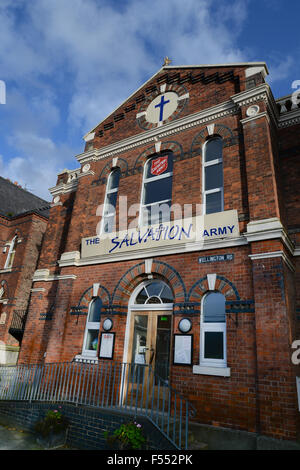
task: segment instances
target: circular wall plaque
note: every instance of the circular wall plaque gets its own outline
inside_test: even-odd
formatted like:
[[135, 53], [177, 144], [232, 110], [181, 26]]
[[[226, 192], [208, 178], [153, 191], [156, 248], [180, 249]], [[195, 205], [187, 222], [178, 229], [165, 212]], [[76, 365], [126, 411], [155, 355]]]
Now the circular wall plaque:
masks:
[[151, 129], [162, 125], [172, 120], [177, 118], [185, 106], [189, 99], [189, 94], [187, 90], [183, 85], [175, 84], [176, 83], [170, 84], [165, 83], [159, 87], [145, 99], [136, 116], [138, 124], [142, 129]]
[[90, 168], [90, 164], [85, 164], [82, 168], [82, 172], [84, 173], [88, 172]]
[[169, 118], [176, 110], [178, 106], [178, 95], [173, 92], [167, 92], [157, 96], [149, 105], [146, 111], [146, 115], [145, 117], [148, 122], [152, 123], [156, 123], [162, 122]]
[[103, 329], [106, 331], [112, 330], [111, 329], [113, 325], [113, 323], [111, 319], [107, 318], [103, 321]]
[[257, 115], [260, 109], [258, 105], [252, 105], [254, 106], [250, 106], [246, 111], [246, 115], [250, 117]]
[[186, 333], [190, 331], [192, 326], [192, 324], [191, 320], [187, 318], [182, 318], [184, 319], [181, 319], [178, 325], [178, 329], [183, 333]]

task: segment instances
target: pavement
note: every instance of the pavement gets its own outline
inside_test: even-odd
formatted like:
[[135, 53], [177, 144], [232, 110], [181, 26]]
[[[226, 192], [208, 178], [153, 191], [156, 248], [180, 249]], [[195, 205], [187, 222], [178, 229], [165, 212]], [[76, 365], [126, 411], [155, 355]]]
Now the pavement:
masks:
[[0, 450], [41, 450], [41, 447], [37, 445], [35, 437], [33, 434], [11, 426], [0, 425]]
[[[35, 435], [31, 433], [15, 427], [10, 426], [0, 425], [0, 451], [5, 450], [45, 450], [37, 444], [36, 441]], [[72, 450], [68, 447], [64, 447], [56, 450]]]

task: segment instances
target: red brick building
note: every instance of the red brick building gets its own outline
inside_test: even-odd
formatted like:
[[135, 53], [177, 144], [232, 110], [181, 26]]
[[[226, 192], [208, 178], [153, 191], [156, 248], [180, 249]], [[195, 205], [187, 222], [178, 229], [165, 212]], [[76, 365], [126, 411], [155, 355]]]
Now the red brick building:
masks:
[[[19, 362], [24, 363], [72, 361], [97, 361], [99, 357], [122, 362], [151, 363], [156, 372], [191, 401], [197, 410], [195, 420], [201, 423], [248, 431], [282, 439], [297, 440], [300, 436], [300, 414], [298, 408], [296, 377], [300, 375], [299, 365], [292, 363], [293, 344], [300, 336], [299, 320], [300, 230], [300, 166], [300, 109], [291, 97], [275, 100], [265, 78], [268, 73], [265, 63], [240, 63], [210, 66], [164, 66], [103, 121], [85, 136], [85, 151], [76, 157], [80, 165], [79, 169], [60, 173], [55, 187], [50, 190], [53, 196], [49, 222], [33, 284], [30, 307]], [[114, 348], [110, 350], [104, 331], [113, 332]], [[158, 212], [162, 203], [166, 211]]]
[[0, 244], [1, 248], [0, 257], [0, 364], [11, 364], [16, 363], [24, 330], [27, 310], [32, 284], [32, 277], [35, 272], [45, 230], [47, 225], [49, 208], [49, 203], [25, 190], [18, 185], [0, 176]]

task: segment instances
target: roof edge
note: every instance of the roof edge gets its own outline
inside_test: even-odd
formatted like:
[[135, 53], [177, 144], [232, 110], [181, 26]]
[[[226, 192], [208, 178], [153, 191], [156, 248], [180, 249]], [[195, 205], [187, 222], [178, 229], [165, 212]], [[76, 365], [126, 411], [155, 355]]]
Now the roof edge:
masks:
[[209, 68], [222, 67], [243, 66], [248, 66], [252, 67], [259, 66], [264, 66], [266, 70], [267, 74], [269, 74], [269, 71], [266, 62], [262, 61], [257, 61], [259, 62], [235, 62], [231, 63], [215, 64], [210, 64], [190, 65], [176, 65], [178, 66], [172, 65], [164, 66], [163, 69], [185, 68], [205, 68], [205, 67]]
[[[28, 211], [10, 216], [3, 214], [0, 211], [0, 217], [4, 218], [8, 220], [14, 220], [20, 217], [32, 215], [37, 215], [37, 216], [47, 220], [49, 219], [49, 215], [47, 216], [42, 214], [38, 211], [34, 209]], [[49, 205], [49, 208], [45, 208], [44, 210], [49, 209], [49, 211], [51, 207]]]

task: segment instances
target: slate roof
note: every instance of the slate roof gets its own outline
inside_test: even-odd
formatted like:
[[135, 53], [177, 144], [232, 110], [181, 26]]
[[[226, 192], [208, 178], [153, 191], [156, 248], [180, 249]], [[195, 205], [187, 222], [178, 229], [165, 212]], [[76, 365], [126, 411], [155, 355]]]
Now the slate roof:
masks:
[[49, 217], [50, 203], [42, 199], [35, 195], [20, 187], [8, 180], [0, 176], [0, 215], [3, 215], [7, 217], [11, 217], [26, 213], [33, 211], [45, 217]]

